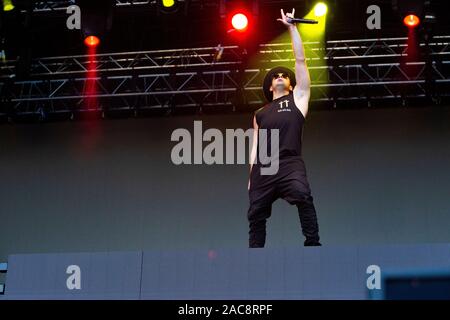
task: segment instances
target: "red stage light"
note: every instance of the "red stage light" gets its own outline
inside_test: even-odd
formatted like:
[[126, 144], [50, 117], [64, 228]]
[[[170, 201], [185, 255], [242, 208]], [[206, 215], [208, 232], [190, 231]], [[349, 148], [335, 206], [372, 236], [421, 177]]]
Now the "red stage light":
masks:
[[243, 31], [247, 28], [248, 24], [248, 19], [246, 15], [242, 13], [236, 13], [238, 14], [234, 14], [231, 21], [233, 28], [238, 31]]
[[99, 38], [95, 36], [89, 36], [85, 38], [84, 42], [86, 46], [91, 47], [96, 47], [100, 42]]
[[403, 21], [405, 25], [411, 28], [413, 28], [417, 26], [420, 22], [420, 20], [416, 15], [412, 14], [410, 14], [405, 17]]

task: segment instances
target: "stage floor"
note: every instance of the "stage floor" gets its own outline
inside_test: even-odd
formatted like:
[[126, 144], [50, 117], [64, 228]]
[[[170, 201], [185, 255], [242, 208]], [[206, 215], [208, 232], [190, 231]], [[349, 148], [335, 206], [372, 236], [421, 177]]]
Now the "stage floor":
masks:
[[425, 244], [421, 245], [290, 247], [259, 249], [174, 250], [119, 252], [18, 254], [9, 256], [4, 295], [0, 299], [214, 299], [379, 299], [384, 298], [393, 299], [405, 297], [418, 298], [444, 297], [450, 298], [450, 244]]

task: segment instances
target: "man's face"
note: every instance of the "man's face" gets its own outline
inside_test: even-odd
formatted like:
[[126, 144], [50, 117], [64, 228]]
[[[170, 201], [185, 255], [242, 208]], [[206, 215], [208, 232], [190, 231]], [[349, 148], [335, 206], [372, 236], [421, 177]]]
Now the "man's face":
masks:
[[279, 91], [292, 90], [290, 82], [289, 75], [286, 73], [274, 73], [272, 76], [272, 84], [270, 90], [271, 91], [275, 91], [273, 90]]

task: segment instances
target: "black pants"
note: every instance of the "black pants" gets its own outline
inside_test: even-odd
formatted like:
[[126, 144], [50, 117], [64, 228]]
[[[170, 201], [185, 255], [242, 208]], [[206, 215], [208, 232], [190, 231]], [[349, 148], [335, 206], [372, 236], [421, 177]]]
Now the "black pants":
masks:
[[266, 236], [266, 221], [271, 215], [272, 207], [272, 203], [279, 198], [286, 200], [292, 205], [296, 205], [300, 221], [302, 232], [306, 239], [303, 244], [306, 246], [320, 246], [319, 231], [315, 207], [314, 208], [313, 198], [309, 192], [305, 190], [305, 182], [295, 177], [287, 177], [282, 179], [273, 181], [273, 183], [253, 186], [251, 185], [249, 192], [250, 206], [248, 211], [249, 231], [249, 247], [252, 248], [264, 247]]

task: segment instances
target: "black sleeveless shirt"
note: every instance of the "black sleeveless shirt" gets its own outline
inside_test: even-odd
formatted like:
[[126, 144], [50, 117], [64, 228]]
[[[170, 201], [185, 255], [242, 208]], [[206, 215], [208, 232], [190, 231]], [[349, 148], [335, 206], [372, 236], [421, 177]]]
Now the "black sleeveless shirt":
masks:
[[303, 126], [305, 119], [303, 115], [295, 104], [294, 98], [292, 93], [276, 99], [259, 109], [255, 113], [256, 121], [260, 129], [267, 129], [268, 137], [267, 145], [270, 151], [270, 136], [270, 129], [279, 129], [279, 154], [280, 160], [292, 156], [302, 157]]
[[271, 164], [262, 164], [259, 156], [260, 140], [258, 137], [258, 142], [256, 162], [252, 169], [251, 177], [253, 182], [268, 183], [273, 182], [274, 180], [289, 176], [291, 178], [300, 179], [305, 186], [305, 191], [309, 191], [309, 186], [306, 175], [306, 170], [302, 155], [303, 126], [306, 119], [296, 105], [294, 99], [292, 92], [287, 95], [278, 98], [267, 104], [255, 112], [255, 117], [259, 129], [266, 129], [267, 135], [267, 144], [262, 146], [268, 150], [267, 154], [272, 158], [271, 151], [271, 129], [279, 129], [279, 169], [277, 174], [273, 175], [260, 175], [260, 167], [269, 167]]

